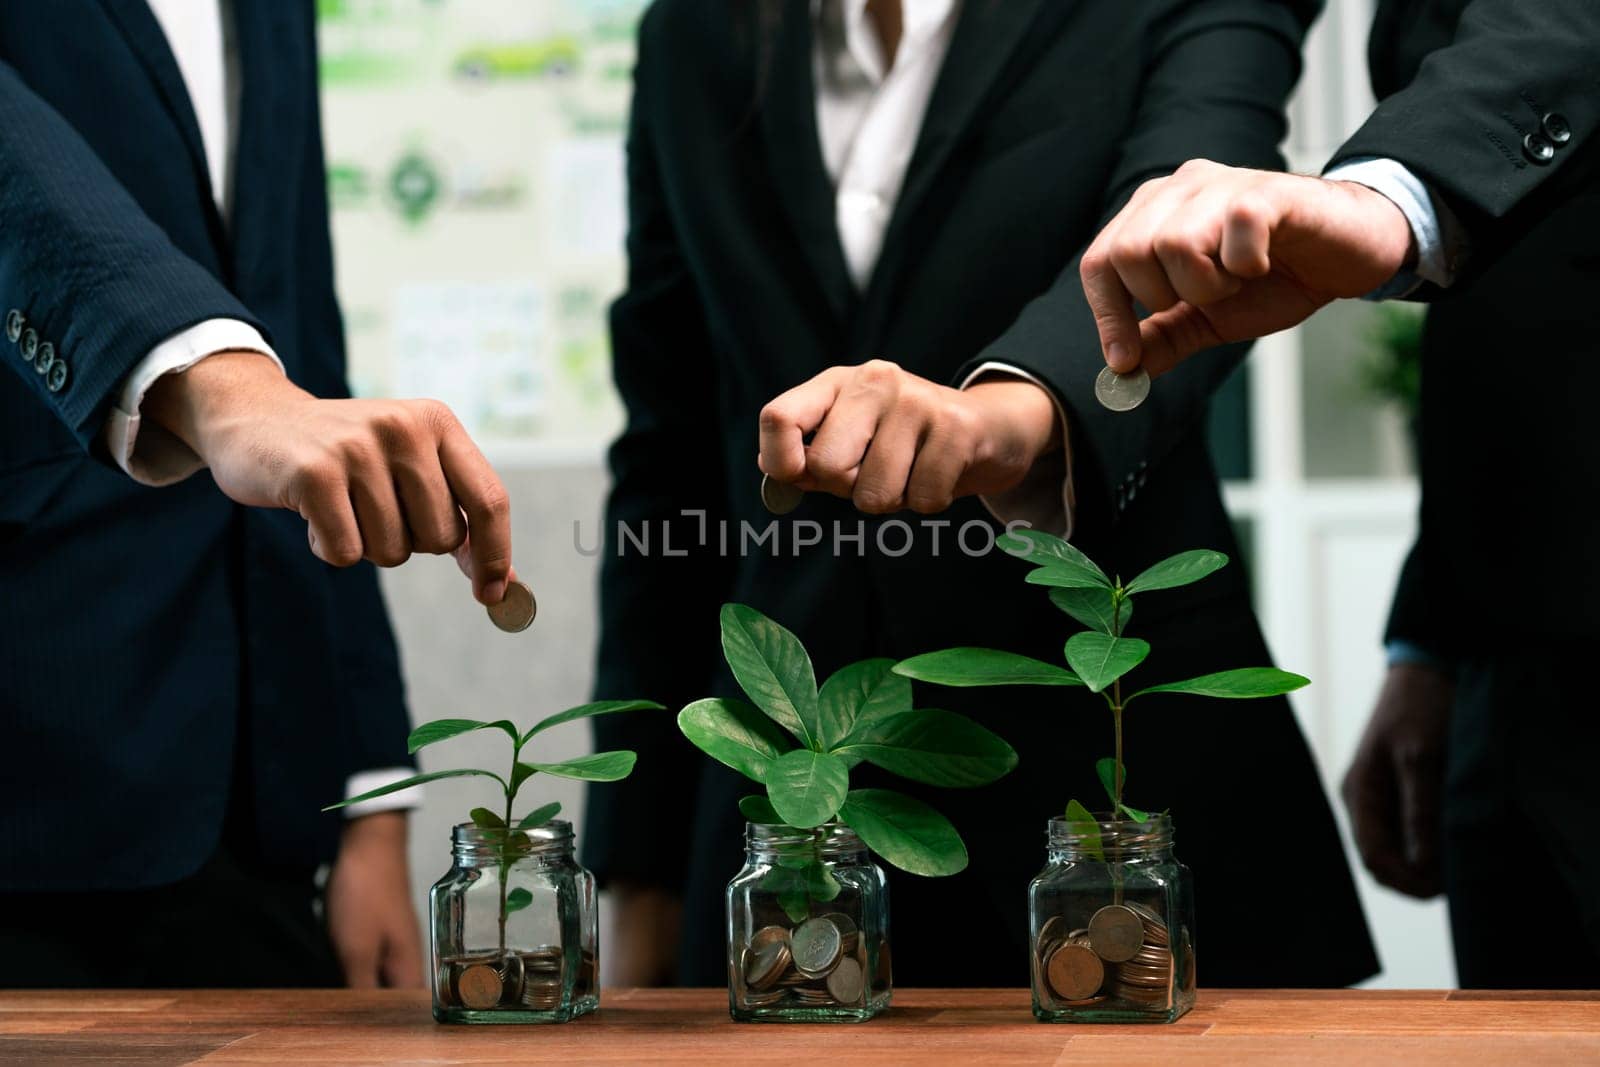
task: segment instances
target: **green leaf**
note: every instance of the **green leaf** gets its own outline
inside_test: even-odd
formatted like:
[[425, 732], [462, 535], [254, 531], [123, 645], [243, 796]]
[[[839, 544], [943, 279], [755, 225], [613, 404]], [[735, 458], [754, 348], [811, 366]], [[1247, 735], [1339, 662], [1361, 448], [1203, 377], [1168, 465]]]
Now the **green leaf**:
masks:
[[799, 739], [807, 747], [814, 747], [818, 734], [818, 694], [812, 663], [801, 643], [792, 633], [752, 608], [738, 604], [724, 604], [721, 611], [721, 634], [725, 658], [736, 679], [755, 705]]
[[527, 888], [519, 887], [509, 891], [506, 898], [504, 911], [508, 914], [524, 909], [532, 903], [532, 894]]
[[513, 795], [518, 791], [523, 783], [537, 771], [537, 766], [518, 761], [514, 766], [511, 778], [511, 791]]
[[1131, 594], [1178, 587], [1199, 581], [1227, 564], [1228, 556], [1212, 550], [1193, 550], [1173, 556], [1152, 566], [1135, 577], [1126, 588], [1127, 593]]
[[1078, 800], [1074, 799], [1067, 805], [1065, 816], [1074, 831], [1082, 837], [1084, 851], [1096, 860], [1103, 861], [1104, 855], [1098, 821]]
[[1131, 618], [1133, 608], [1131, 598], [1124, 597], [1114, 611], [1114, 591], [1102, 588], [1051, 588], [1048, 595], [1052, 603], [1074, 619], [1093, 630], [1107, 634], [1120, 635]]
[[1150, 821], [1151, 817], [1148, 812], [1133, 807], [1124, 803], [1120, 805], [1121, 811], [1137, 822], [1142, 823], [1146, 823]]
[[856, 756], [890, 772], [915, 781], [939, 786], [964, 787], [983, 785], [1002, 777], [1017, 765], [1017, 754], [1003, 739], [964, 715], [937, 709], [908, 711], [859, 728], [834, 754], [843, 757]]
[[839, 812], [840, 820], [853, 829], [868, 847], [887, 862], [910, 873], [928, 876], [956, 874], [967, 866], [967, 852], [954, 826], [942, 815], [921, 801], [895, 792], [879, 789], [860, 789], [849, 792]]
[[833, 900], [840, 894], [841, 887], [827, 863], [820, 861], [813, 861], [804, 868], [802, 873], [805, 878], [807, 895], [812, 900], [820, 902], [828, 902]]
[[679, 728], [688, 740], [712, 758], [758, 782], [765, 782], [770, 764], [792, 746], [790, 738], [769, 719], [752, 706], [741, 701], [714, 698], [697, 701], [685, 707], [677, 717]]
[[551, 802], [537, 808], [523, 816], [516, 825], [518, 829], [523, 830], [533, 829], [542, 826], [559, 814], [562, 805], [558, 802]]
[[877, 657], [851, 664], [834, 673], [822, 686], [818, 700], [818, 744], [824, 752], [833, 749], [860, 723], [908, 709], [912, 703], [912, 692], [909, 680], [893, 673], [895, 660]]
[[895, 673], [920, 681], [954, 687], [974, 687], [1013, 684], [1019, 685], [1072, 686], [1083, 684], [1081, 680], [1063, 667], [1009, 652], [983, 648], [954, 648], [908, 658], [895, 665]]
[[621, 780], [630, 774], [636, 762], [636, 754], [630, 751], [608, 751], [589, 755], [558, 763], [529, 763], [524, 765], [534, 770], [564, 778], [588, 781], [607, 782]]
[[404, 779], [322, 808], [321, 811], [331, 811], [363, 801], [390, 794], [412, 786], [436, 780], [456, 777], [477, 776], [492, 778], [505, 790], [506, 784], [500, 776], [490, 771], [474, 769], [457, 769], [425, 773]]
[[800, 923], [810, 914], [810, 897], [804, 872], [800, 869], [775, 865], [760, 879], [759, 886], [761, 890], [775, 895], [781, 908], [792, 923]]
[[474, 807], [469, 814], [472, 821], [477, 827], [485, 829], [503, 829], [506, 824], [500, 816], [485, 807]]
[[[1019, 529], [1000, 536], [996, 542], [1003, 550], [1037, 566], [1055, 572], [1061, 585], [1087, 588], [1100, 587], [1109, 588], [1113, 585], [1107, 575], [1086, 555], [1063, 539], [1042, 531], [1027, 529]], [[1035, 581], [1031, 574], [1027, 580]]]
[[1185, 693], [1210, 697], [1234, 699], [1248, 699], [1278, 696], [1300, 689], [1310, 684], [1310, 680], [1300, 675], [1273, 668], [1240, 668], [1206, 675], [1186, 680], [1161, 684], [1141, 690], [1128, 699], [1154, 693]]
[[664, 706], [656, 702], [641, 700], [609, 700], [584, 704], [550, 716], [539, 722], [523, 735], [521, 740], [524, 744], [535, 735], [551, 727], [584, 718], [607, 714], [636, 710], [665, 710]]
[[[1095, 761], [1096, 772], [1108, 798], [1111, 802], [1114, 810], [1119, 803], [1115, 788], [1115, 769], [1118, 762], [1112, 757], [1106, 757]], [[1126, 787], [1126, 769], [1125, 764], [1122, 769], [1124, 789]]]
[[1037, 568], [1029, 573], [1024, 579], [1025, 583], [1057, 588], [1106, 588], [1106, 585], [1078, 570], [1051, 566]]
[[751, 823], [766, 825], [783, 825], [783, 820], [766, 796], [753, 794], [742, 797], [737, 804], [742, 815]]
[[837, 756], [797, 748], [771, 763], [766, 776], [769, 800], [784, 823], [797, 828], [811, 828], [832, 819], [839, 810], [848, 790], [849, 770]]
[[1150, 651], [1149, 643], [1136, 638], [1116, 637], [1096, 632], [1086, 632], [1073, 635], [1065, 644], [1065, 654], [1067, 661], [1092, 692], [1099, 693], [1144, 660]]
[[419, 725], [408, 735], [408, 752], [414, 754], [423, 747], [473, 731], [493, 728], [505, 731], [514, 743], [519, 739], [517, 727], [507, 719], [490, 722], [466, 719], [441, 719]]

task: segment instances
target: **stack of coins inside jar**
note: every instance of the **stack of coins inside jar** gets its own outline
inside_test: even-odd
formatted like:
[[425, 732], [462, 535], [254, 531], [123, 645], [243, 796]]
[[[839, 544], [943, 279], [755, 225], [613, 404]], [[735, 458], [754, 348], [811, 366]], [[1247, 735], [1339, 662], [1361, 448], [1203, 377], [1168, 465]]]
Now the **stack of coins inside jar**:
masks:
[[[787, 1007], [854, 1008], [864, 1005], [869, 991], [867, 947], [855, 922], [845, 914], [836, 912], [804, 920], [796, 926], [768, 925], [756, 930], [741, 954], [736, 970], [736, 991], [742, 1006], [750, 1009]], [[878, 970], [885, 975], [889, 965], [887, 944], [879, 944]]]
[[[543, 946], [524, 952], [475, 956], [442, 961], [438, 981], [440, 999], [447, 1006], [478, 1010], [508, 1009], [553, 1012], [561, 1008], [563, 992], [562, 972], [563, 954], [560, 946]], [[595, 954], [586, 949], [581, 952], [571, 994], [573, 1001], [592, 995], [597, 987], [598, 965]]]
[[[1060, 1007], [1132, 1007], [1163, 1011], [1173, 1006], [1179, 980], [1169, 929], [1162, 918], [1146, 906], [1131, 902], [1105, 905], [1096, 911], [1085, 928], [1069, 929], [1062, 916], [1054, 916], [1042, 926], [1037, 937], [1033, 963], [1041, 980], [1035, 986], [1053, 996]], [[1193, 957], [1185, 943], [1183, 988], [1193, 986]]]

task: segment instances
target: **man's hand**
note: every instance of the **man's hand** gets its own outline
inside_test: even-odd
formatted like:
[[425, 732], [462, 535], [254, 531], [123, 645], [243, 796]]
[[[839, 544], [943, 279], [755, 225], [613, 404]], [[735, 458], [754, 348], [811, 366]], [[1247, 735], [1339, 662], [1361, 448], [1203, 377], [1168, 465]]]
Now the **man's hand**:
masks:
[[761, 412], [759, 468], [774, 479], [852, 500], [864, 513], [883, 514], [906, 508], [928, 515], [948, 508], [955, 498], [976, 493], [998, 493], [1016, 486], [1041, 456], [1061, 446], [1060, 421], [1051, 396], [1041, 387], [1023, 380], [986, 380], [960, 391], [925, 380], [889, 362], [877, 360], [854, 366], [831, 368], [768, 403]]
[[683, 904], [678, 897], [660, 889], [618, 881], [606, 891], [611, 923], [604, 943], [611, 946], [612, 957], [605, 980], [608, 986], [639, 988], [671, 984], [675, 974]]
[[1357, 847], [1367, 868], [1382, 885], [1424, 900], [1443, 891], [1439, 843], [1448, 726], [1455, 688], [1449, 676], [1433, 668], [1409, 664], [1391, 665], [1373, 713], [1342, 788]]
[[[1121, 374], [1142, 366], [1154, 377], [1198, 351], [1229, 342], [1254, 339], [1297, 325], [1334, 299], [1363, 296], [1391, 280], [1414, 255], [1413, 236], [1404, 214], [1388, 198], [1357, 183], [1227, 167], [1196, 159], [1171, 176], [1146, 182], [1093, 242], [1081, 260], [1081, 275], [1108, 365]], [[1134, 300], [1151, 313], [1140, 323]]]
[[306, 519], [312, 552], [331, 565], [347, 566], [365, 558], [381, 566], [398, 566], [414, 552], [455, 554], [482, 604], [499, 604], [512, 572], [509, 502], [501, 482], [449, 409], [436, 401], [321, 400], [292, 384], [267, 357], [251, 352], [227, 352], [208, 357], [186, 371], [162, 377], [147, 393], [141, 410], [190, 446], [207, 464], [219, 488], [239, 504], [292, 509]]
[[353, 988], [395, 987], [412, 989], [423, 985], [423, 966], [417, 918], [411, 902], [407, 858], [407, 816], [400, 812], [386, 812], [350, 819], [343, 832], [341, 846], [324, 894], [329, 933], [348, 985]]

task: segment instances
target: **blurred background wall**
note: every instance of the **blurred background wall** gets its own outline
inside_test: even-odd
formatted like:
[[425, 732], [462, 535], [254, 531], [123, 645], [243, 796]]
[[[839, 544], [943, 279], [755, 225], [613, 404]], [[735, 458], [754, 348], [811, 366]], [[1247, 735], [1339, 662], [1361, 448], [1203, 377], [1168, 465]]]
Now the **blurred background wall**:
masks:
[[[490, 628], [449, 561], [422, 559], [384, 575], [417, 720], [457, 716], [530, 720], [587, 699], [592, 670], [596, 561], [575, 546], [595, 544], [605, 484], [602, 449], [621, 421], [609, 384], [604, 309], [623, 278], [623, 137], [635, 24], [644, 0], [319, 0], [325, 121], [340, 290], [347, 322], [353, 384], [361, 395], [435, 395], [452, 404], [503, 474], [515, 504], [517, 566], [539, 593], [540, 618], [531, 631], [512, 637]], [[1303, 330], [1267, 341], [1217, 401], [1212, 442], [1246, 549], [1261, 615], [1278, 662], [1316, 679], [1294, 702], [1331, 792], [1352, 755], [1384, 668], [1379, 641], [1392, 583], [1413, 532], [1415, 504], [1408, 409], [1415, 392], [1413, 315], [1360, 305], [1326, 311]], [[1294, 168], [1314, 172], [1371, 107], [1364, 59], [1371, 0], [1331, 0], [1310, 42], [1287, 153]], [[1454, 985], [1443, 905], [1415, 903], [1378, 888], [1361, 873], [1362, 889], [1385, 969], [1376, 986], [1435, 987]], [[439, 782], [413, 821], [412, 865], [419, 910], [427, 887], [448, 865], [448, 827], [484, 797], [470, 784]], [[422, 756], [425, 769], [506, 755], [485, 734]], [[560, 800], [582, 833], [582, 792], [574, 783], [546, 781], [538, 796]], [[577, 725], [546, 735], [552, 760], [587, 750], [588, 731]]]

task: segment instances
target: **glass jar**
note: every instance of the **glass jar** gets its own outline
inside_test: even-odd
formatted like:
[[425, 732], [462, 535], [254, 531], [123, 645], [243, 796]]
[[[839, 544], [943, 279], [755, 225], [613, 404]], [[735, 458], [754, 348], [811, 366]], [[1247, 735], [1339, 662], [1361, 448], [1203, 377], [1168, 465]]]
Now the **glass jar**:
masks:
[[594, 877], [575, 861], [571, 823], [555, 820], [531, 830], [484, 829], [469, 823], [453, 828], [453, 867], [430, 890], [433, 1015], [440, 1022], [495, 1023], [563, 1022], [595, 1010], [599, 1000], [597, 910]]
[[1107, 819], [1093, 824], [1056, 818], [1049, 821], [1047, 865], [1029, 886], [1031, 980], [1033, 1011], [1038, 1020], [1056, 1022], [1172, 1022], [1187, 1012], [1195, 1002], [1195, 969], [1191, 873], [1174, 855], [1172, 821], [1160, 814], [1145, 823]]
[[888, 926], [888, 888], [885, 876], [855, 832], [835, 822], [810, 830], [747, 823], [745, 866], [726, 887], [730, 1013], [737, 1021], [864, 1021], [889, 1007], [892, 987]]

